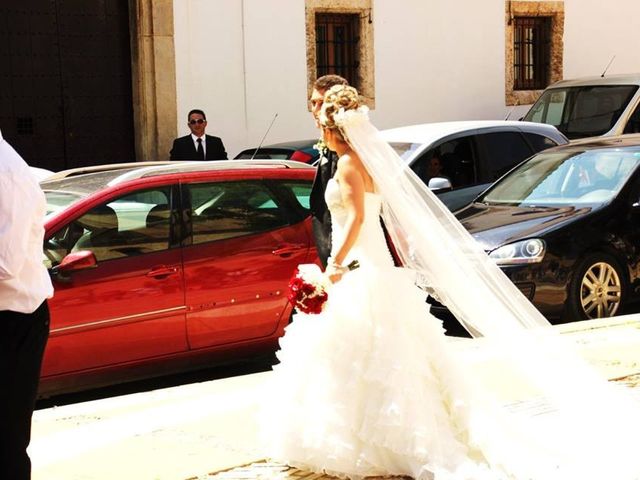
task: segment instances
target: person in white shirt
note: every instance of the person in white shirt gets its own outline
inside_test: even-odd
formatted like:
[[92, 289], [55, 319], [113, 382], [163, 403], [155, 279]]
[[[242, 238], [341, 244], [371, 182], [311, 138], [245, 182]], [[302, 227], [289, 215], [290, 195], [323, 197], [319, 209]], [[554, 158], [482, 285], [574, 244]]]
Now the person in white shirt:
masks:
[[36, 398], [43, 355], [49, 332], [49, 313], [46, 300], [54, 294], [50, 277], [43, 263], [44, 218], [46, 210], [45, 197], [35, 177], [19, 154], [3, 139], [0, 131], [0, 479], [27, 480], [31, 475], [31, 464], [26, 450], [30, 440], [31, 420]]

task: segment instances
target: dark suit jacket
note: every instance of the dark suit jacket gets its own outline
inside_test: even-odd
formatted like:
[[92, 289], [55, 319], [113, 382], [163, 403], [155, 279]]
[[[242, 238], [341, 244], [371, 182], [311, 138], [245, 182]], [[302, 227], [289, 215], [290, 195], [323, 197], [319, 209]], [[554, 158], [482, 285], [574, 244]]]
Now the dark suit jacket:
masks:
[[[173, 141], [173, 146], [170, 152], [170, 160], [198, 160], [196, 148], [191, 135], [188, 135], [183, 137], [177, 138]], [[206, 147], [205, 160], [214, 160], [227, 159], [227, 154], [221, 139], [210, 135], [205, 135], [206, 141]]]
[[312, 225], [315, 242], [319, 257], [323, 265], [325, 266], [331, 250], [331, 217], [324, 197], [327, 184], [334, 174], [337, 166], [337, 156], [333, 151], [325, 150], [320, 158], [310, 196], [310, 205], [312, 217]]

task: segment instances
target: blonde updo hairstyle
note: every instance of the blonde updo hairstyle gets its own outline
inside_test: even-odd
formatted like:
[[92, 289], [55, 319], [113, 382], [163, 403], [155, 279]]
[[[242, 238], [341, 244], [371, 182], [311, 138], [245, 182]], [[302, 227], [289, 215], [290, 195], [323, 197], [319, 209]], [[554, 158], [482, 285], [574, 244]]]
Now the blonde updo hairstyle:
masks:
[[338, 131], [344, 139], [344, 136], [335, 122], [335, 115], [341, 110], [347, 111], [357, 109], [360, 105], [359, 95], [356, 89], [347, 85], [335, 85], [325, 93], [319, 117], [320, 124], [325, 128]]

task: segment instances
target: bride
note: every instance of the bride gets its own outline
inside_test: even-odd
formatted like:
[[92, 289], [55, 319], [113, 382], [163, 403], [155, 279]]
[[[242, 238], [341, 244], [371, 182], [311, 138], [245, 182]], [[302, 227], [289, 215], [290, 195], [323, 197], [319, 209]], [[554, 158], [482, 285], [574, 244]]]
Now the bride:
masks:
[[[325, 143], [340, 156], [337, 171], [324, 194], [332, 216], [332, 253], [325, 273], [332, 283], [324, 310], [318, 315], [297, 314], [284, 335], [262, 414], [262, 431], [271, 458], [306, 469], [352, 479], [389, 475], [441, 480], [513, 479], [518, 480], [640, 480], [640, 464], [634, 443], [640, 433], [640, 406], [622, 386], [610, 384], [589, 367], [500, 271], [467, 232], [382, 139], [372, 125], [354, 87], [339, 85], [326, 92], [321, 118]], [[424, 282], [476, 338], [470, 344], [480, 349], [460, 349], [445, 337], [441, 322], [430, 314], [424, 291], [415, 284]], [[503, 373], [505, 382], [517, 379], [517, 388], [540, 407], [534, 416], [529, 410], [513, 408], [497, 387], [478, 371], [489, 356], [492, 368]], [[395, 268], [379, 220], [381, 214], [404, 268]], [[344, 267], [356, 259], [361, 267], [351, 271]]]

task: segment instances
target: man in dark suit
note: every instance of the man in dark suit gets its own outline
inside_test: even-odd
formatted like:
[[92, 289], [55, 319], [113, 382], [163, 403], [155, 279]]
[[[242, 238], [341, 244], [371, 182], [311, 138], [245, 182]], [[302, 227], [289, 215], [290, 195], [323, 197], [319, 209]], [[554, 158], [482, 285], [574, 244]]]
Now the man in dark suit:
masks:
[[216, 160], [227, 159], [227, 154], [221, 139], [217, 137], [204, 134], [207, 124], [205, 113], [201, 110], [195, 109], [189, 112], [188, 117], [188, 124], [191, 134], [186, 136], [175, 139], [170, 154], [170, 160]]
[[[310, 196], [310, 203], [313, 231], [316, 247], [321, 262], [325, 267], [331, 250], [331, 217], [324, 196], [328, 181], [333, 177], [337, 166], [337, 155], [325, 147], [321, 152], [320, 158]], [[311, 111], [317, 127], [321, 128], [318, 119], [323, 102], [325, 92], [335, 85], [348, 85], [347, 80], [337, 75], [325, 75], [317, 79], [314, 84], [312, 94], [310, 99]]]

